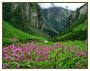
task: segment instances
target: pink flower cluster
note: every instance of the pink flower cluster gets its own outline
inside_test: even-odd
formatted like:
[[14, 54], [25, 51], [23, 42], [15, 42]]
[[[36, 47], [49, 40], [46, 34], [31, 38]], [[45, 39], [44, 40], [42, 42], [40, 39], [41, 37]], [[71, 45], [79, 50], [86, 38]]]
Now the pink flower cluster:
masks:
[[11, 42], [15, 42], [19, 40], [16, 38], [11, 38], [10, 40]]
[[[48, 61], [49, 60], [48, 53], [50, 50], [54, 50], [62, 46], [61, 45], [60, 43], [56, 43], [55, 45], [47, 46], [49, 47], [45, 46], [38, 46], [34, 43], [32, 43], [25, 46], [26, 47], [21, 47], [21, 45], [19, 46], [20, 45], [16, 46], [13, 44], [3, 48], [3, 60], [5, 60], [7, 62], [25, 62], [29, 60], [30, 61], [34, 61], [38, 62], [43, 61]], [[5, 65], [3, 65], [3, 68], [5, 68]], [[17, 67], [21, 67], [19, 66], [17, 65]]]
[[[84, 58], [88, 57], [86, 55], [88, 54], [86, 49], [85, 51], [84, 51], [76, 46], [71, 46], [73, 47], [69, 46], [66, 46], [66, 47], [59, 42], [58, 42], [55, 44], [47, 46], [40, 46], [33, 42], [32, 43], [28, 43], [24, 45], [22, 44], [16, 46], [15, 44], [12, 44], [6, 47], [3, 47], [3, 62], [2, 67], [5, 68], [9, 68], [7, 67], [12, 68], [13, 68], [14, 65], [14, 68], [22, 68], [23, 65], [19, 63], [23, 63], [24, 64], [29, 62], [32, 63], [46, 62], [50, 63], [50, 61], [52, 61], [56, 63], [57, 61], [66, 60], [67, 58], [69, 59], [74, 57], [76, 58], [80, 58], [84, 57]], [[79, 68], [83, 67], [80, 65], [82, 65], [81, 62], [77, 61], [76, 63], [76, 67]], [[67, 57], [63, 57], [59, 59], [60, 58], [57, 58], [61, 56], [58, 56], [64, 54], [68, 54], [64, 56], [66, 56]], [[16, 67], [13, 63], [12, 65], [12, 62], [16, 62], [17, 63]], [[53, 67], [56, 68], [57, 64], [54, 64]], [[32, 66], [34, 65], [32, 64], [31, 64]], [[62, 54], [60, 54], [61, 52]], [[69, 55], [71, 56], [68, 56]]]
[[82, 49], [78, 49], [78, 47], [76, 46], [72, 46], [74, 47], [67, 46], [64, 51], [65, 52], [74, 53], [76, 57], [82, 57], [87, 55], [87, 50], [83, 51]]
[[77, 51], [76, 54], [77, 57], [82, 57], [87, 55], [87, 51], [84, 51], [81, 49]]

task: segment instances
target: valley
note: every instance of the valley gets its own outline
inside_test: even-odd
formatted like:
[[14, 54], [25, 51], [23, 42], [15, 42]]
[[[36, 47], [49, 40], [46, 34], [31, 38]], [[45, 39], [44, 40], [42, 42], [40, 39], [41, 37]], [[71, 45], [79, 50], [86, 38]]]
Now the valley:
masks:
[[43, 9], [42, 9], [38, 3], [3, 3], [3, 21], [2, 25], [3, 29], [3, 40], [2, 38], [3, 44], [3, 48], [2, 52], [3, 60], [2, 67], [7, 69], [8, 68], [27, 68], [31, 69], [36, 68], [58, 68], [62, 69], [65, 68], [65, 69], [69, 68], [73, 69], [74, 68], [81, 68], [79, 69], [85, 68], [85, 70], [88, 66], [88, 43], [87, 34], [88, 36], [88, 20], [87, 11], [88, 13], [87, 7], [87, 3], [86, 3], [79, 7], [75, 10], [71, 10], [67, 8], [53, 6], [49, 8]]

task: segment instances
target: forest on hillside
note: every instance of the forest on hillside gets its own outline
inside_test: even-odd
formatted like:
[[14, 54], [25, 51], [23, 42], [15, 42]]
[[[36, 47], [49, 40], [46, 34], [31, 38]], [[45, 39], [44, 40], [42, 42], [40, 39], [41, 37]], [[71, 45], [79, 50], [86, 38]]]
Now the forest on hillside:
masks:
[[[88, 26], [88, 5], [87, 3], [34, 3], [26, 2], [28, 3], [15, 2], [17, 3], [11, 2], [12, 3], [3, 2], [2, 5], [2, 9], [3, 15], [2, 19], [3, 23], [2, 22], [3, 32], [3, 37], [2, 42], [3, 40], [2, 53], [2, 68], [5, 69], [26, 69], [24, 68], [31, 69], [36, 68], [43, 69], [41, 68], [49, 69], [53, 68], [66, 69], [84, 69], [88, 68]], [[73, 4], [72, 9], [71, 6], [72, 4]], [[47, 8], [43, 8], [46, 7], [48, 7]], [[51, 6], [49, 7], [46, 6]], [[74, 7], [75, 5], [75, 8], [73, 8]]]

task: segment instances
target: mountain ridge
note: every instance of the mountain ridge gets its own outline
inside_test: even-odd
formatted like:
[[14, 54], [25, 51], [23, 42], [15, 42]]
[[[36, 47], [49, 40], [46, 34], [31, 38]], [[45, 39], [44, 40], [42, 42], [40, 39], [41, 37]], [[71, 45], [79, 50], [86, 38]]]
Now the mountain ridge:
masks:
[[[44, 23], [47, 24], [46, 22], [48, 22], [48, 24], [49, 26], [44, 26], [44, 31], [46, 27], [49, 27], [48, 30], [51, 28], [49, 26], [51, 26], [53, 29], [56, 30], [57, 32], [56, 34], [60, 33], [64, 29], [64, 24], [67, 19], [69, 15], [69, 12], [68, 12], [69, 10], [68, 9], [65, 9], [61, 7], [51, 7], [47, 9], [41, 9], [42, 12], [42, 15], [44, 20], [43, 20]], [[62, 26], [61, 29], [59, 27]], [[52, 28], [51, 31], [52, 31]], [[58, 24], [56, 25], [56, 24]], [[62, 24], [63, 23], [63, 24]]]
[[[56, 37], [56, 39], [62, 41], [60, 40], [65, 40], [63, 41], [68, 40], [72, 40], [76, 39], [81, 40], [86, 40], [87, 38], [87, 27], [83, 28], [85, 26], [87, 26], [87, 18], [88, 20], [87, 15], [87, 10], [88, 12], [87, 8], [87, 4], [82, 5], [84, 6], [79, 7], [75, 13], [76, 13], [75, 17], [73, 14], [73, 11], [71, 14], [68, 19], [67, 24], [66, 22], [66, 27], [65, 31], [64, 31], [57, 36], [59, 37]], [[76, 27], [78, 28], [74, 30], [78, 30], [76, 31], [74, 31], [72, 30]], [[80, 26], [82, 25], [82, 27], [79, 27]], [[81, 12], [82, 10], [83, 12]], [[83, 11], [83, 10], [84, 10], [85, 11]], [[73, 16], [74, 16], [74, 17], [73, 18]], [[83, 26], [83, 24], [84, 24], [84, 25]], [[82, 28], [82, 29], [81, 30], [81, 28]], [[79, 29], [80, 29], [80, 30], [79, 31]], [[84, 29], [84, 30], [83, 31], [83, 29]], [[81, 34], [81, 32], [82, 32], [82, 33]], [[66, 34], [67, 34], [67, 35], [66, 36]], [[83, 35], [82, 36], [82, 34], [83, 34]], [[78, 39], [78, 37], [79, 37], [79, 38]]]

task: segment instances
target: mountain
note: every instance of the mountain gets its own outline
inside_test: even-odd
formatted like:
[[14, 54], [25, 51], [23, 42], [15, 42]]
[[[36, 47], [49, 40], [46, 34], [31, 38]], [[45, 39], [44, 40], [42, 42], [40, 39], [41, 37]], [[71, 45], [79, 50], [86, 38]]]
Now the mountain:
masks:
[[67, 23], [65, 25], [66, 28], [64, 32], [63, 30], [62, 34], [61, 32], [57, 38], [56, 36], [56, 40], [60, 40], [58, 41], [65, 40], [63, 41], [68, 40], [76, 40], [74, 39], [79, 40], [86, 40], [87, 38], [87, 10], [88, 12], [87, 8], [87, 4], [84, 4], [84, 5], [77, 9], [76, 11], [72, 12], [68, 18]]
[[45, 9], [41, 9], [41, 13], [42, 12], [44, 27], [43, 25], [44, 29], [43, 27], [44, 32], [50, 35], [50, 36], [54, 36], [61, 32], [66, 28], [64, 27], [68, 17], [70, 14], [71, 10], [65, 9], [61, 7], [52, 7]]
[[[85, 4], [79, 8], [75, 11], [72, 11], [69, 17], [68, 18], [67, 23], [65, 25], [66, 28], [70, 28], [72, 24], [73, 26], [74, 24], [77, 25], [76, 23], [72, 23], [79, 20], [77, 19], [83, 18], [81, 20], [85, 20], [87, 16], [87, 4]], [[82, 22], [83, 22], [84, 21], [82, 21]]]
[[41, 17], [40, 9], [39, 5], [36, 3], [3, 3], [3, 20], [7, 22], [9, 22], [10, 26], [11, 25], [17, 29], [18, 29], [22, 31], [30, 34], [40, 35], [44, 36], [45, 33], [42, 32], [43, 30], [42, 15]]
[[42, 16], [41, 17], [40, 9], [39, 5], [36, 3], [3, 3], [3, 45], [7, 45], [11, 44], [11, 43], [10, 39], [12, 38], [16, 38], [20, 41], [18, 42], [22, 42], [26, 41], [25, 42], [29, 40], [31, 41], [32, 40], [36, 40], [34, 41], [38, 40], [39, 41], [47, 39], [44, 37], [48, 35], [46, 34], [43, 32], [42, 33], [43, 29]]

